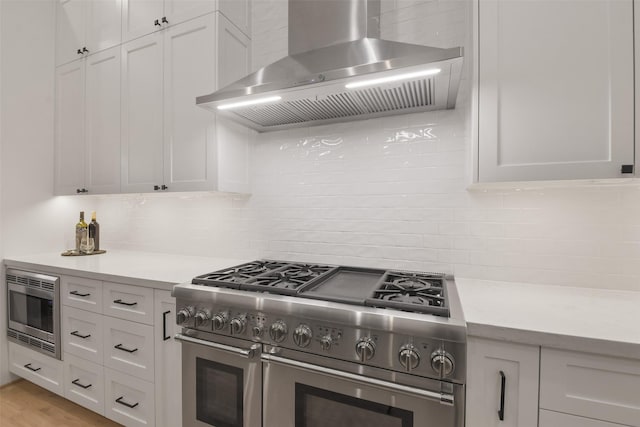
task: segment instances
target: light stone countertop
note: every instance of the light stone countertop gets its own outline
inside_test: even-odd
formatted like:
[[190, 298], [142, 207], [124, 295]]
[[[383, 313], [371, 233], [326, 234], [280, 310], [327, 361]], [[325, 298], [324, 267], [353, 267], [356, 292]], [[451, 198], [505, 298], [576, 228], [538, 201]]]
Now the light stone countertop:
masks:
[[640, 292], [594, 289], [548, 285], [501, 282], [463, 278], [455, 278], [468, 330], [467, 335], [584, 352], [597, 353], [640, 359]]
[[[607, 290], [491, 281], [456, 277], [456, 283], [468, 329], [468, 335], [473, 336], [571, 350], [614, 355], [640, 359], [640, 292]], [[57, 253], [50, 253], [8, 257], [4, 260], [7, 266], [34, 271], [39, 271], [170, 290], [177, 283], [190, 282], [192, 277], [250, 261], [246, 260], [113, 250], [101, 255], [64, 257]]]
[[49, 253], [20, 256], [8, 256], [4, 261], [7, 266], [34, 271], [43, 271], [65, 275], [86, 277], [97, 280], [108, 281], [169, 290], [176, 284], [190, 281], [196, 276], [243, 263], [250, 260], [245, 260], [191, 256], [143, 252], [110, 250], [104, 254], [85, 256], [62, 256], [58, 253]]

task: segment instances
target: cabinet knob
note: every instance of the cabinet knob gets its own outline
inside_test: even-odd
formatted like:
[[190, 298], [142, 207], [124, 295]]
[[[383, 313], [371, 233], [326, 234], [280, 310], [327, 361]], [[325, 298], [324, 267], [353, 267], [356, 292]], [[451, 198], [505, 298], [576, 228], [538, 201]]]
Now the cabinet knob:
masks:
[[162, 18], [161, 22], [167, 24], [169, 23], [166, 17], [167, 16], [163, 17]]
[[633, 174], [634, 170], [634, 165], [630, 164], [631, 165], [622, 165], [621, 168], [621, 173], [624, 174]]
[[160, 190], [160, 186], [156, 185], [153, 186], [154, 191], [156, 191]]
[[79, 47], [77, 50], [77, 54], [80, 55], [84, 54], [83, 53], [81, 49]]
[[82, 53], [89, 53], [89, 50], [85, 47], [82, 48]]
[[161, 25], [158, 19], [157, 18], [154, 22], [154, 26], [161, 26]]
[[169, 187], [165, 185], [163, 185], [159, 188], [162, 190], [167, 190]]
[[78, 194], [83, 193], [88, 193], [88, 190], [84, 188], [80, 189], [76, 189], [76, 191]]

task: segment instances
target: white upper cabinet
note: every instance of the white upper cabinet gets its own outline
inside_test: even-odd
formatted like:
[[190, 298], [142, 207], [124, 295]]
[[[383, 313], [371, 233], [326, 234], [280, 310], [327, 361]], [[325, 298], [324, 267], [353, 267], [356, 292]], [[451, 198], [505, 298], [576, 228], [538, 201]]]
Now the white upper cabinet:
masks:
[[56, 65], [64, 64], [76, 59], [92, 54], [119, 44], [121, 40], [121, 6], [122, 0], [96, 0], [92, 1], [82, 0], [58, 0], [57, 17]]
[[98, 53], [80, 61], [75, 61], [57, 68], [56, 73], [55, 177], [55, 191], [57, 195], [115, 193], [120, 192], [120, 48], [116, 47]]
[[84, 104], [85, 66], [84, 61], [76, 61], [56, 68], [56, 99], [55, 122], [55, 184], [56, 194], [77, 194], [86, 186], [85, 181]]
[[86, 163], [86, 183], [89, 193], [93, 194], [102, 193], [119, 193], [120, 187], [120, 49], [116, 47], [89, 57], [86, 63], [85, 128]]
[[[122, 76], [122, 192], [218, 190], [216, 191], [248, 192], [247, 168], [249, 131], [224, 122], [216, 123], [215, 115], [195, 105], [195, 97], [215, 91], [220, 68], [228, 80], [248, 73], [248, 39], [219, 13], [213, 13], [168, 28], [164, 31], [152, 34], [123, 45]], [[222, 46], [234, 39], [228, 37], [230, 27], [238, 40], [229, 48]]]
[[122, 27], [122, 37], [124, 42], [140, 37], [161, 29], [193, 19], [218, 10], [222, 12], [238, 26], [245, 34], [249, 34], [249, 23], [250, 19], [249, 10], [249, 0], [123, 0]]
[[610, 178], [630, 176], [622, 173], [623, 165], [634, 166], [634, 123], [633, 0], [543, 1], [478, 0], [477, 26], [478, 48], [478, 178], [479, 182]]
[[162, 185], [163, 175], [162, 167], [163, 161], [163, 149], [162, 145], [163, 133], [162, 117], [163, 105], [163, 54], [162, 50], [163, 34], [157, 33], [133, 41], [122, 46], [122, 102], [121, 106], [122, 128], [122, 175], [121, 188], [122, 192], [148, 192], [153, 190], [154, 185]]

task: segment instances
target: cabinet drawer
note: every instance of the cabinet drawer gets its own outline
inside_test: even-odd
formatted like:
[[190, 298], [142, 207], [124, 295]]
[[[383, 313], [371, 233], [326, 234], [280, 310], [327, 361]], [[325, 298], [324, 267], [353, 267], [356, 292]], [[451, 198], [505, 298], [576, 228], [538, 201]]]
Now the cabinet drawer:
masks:
[[111, 316], [142, 323], [149, 325], [153, 325], [153, 290], [154, 289], [108, 282], [104, 282], [103, 287], [103, 306], [104, 314]]
[[78, 308], [96, 313], [102, 313], [102, 282], [97, 280], [67, 276], [61, 277], [61, 291], [62, 289], [61, 299], [63, 305]]
[[96, 364], [77, 357], [71, 354], [65, 353], [64, 368], [64, 394], [65, 398], [104, 416], [104, 370], [102, 366]]
[[105, 416], [119, 423], [129, 426], [154, 426], [154, 403], [153, 384], [105, 367]]
[[640, 427], [640, 361], [599, 355], [548, 349], [543, 349], [541, 354], [540, 407], [561, 412], [583, 416], [590, 418], [633, 426]]
[[63, 395], [63, 365], [62, 361], [52, 358], [9, 341], [9, 371], [50, 391], [59, 395]]
[[104, 366], [153, 382], [154, 376], [154, 330], [151, 326], [104, 316]]
[[546, 410], [540, 410], [539, 423], [539, 427], [622, 427], [618, 424], [614, 424], [607, 422], [581, 417]]
[[102, 328], [103, 317], [101, 314], [97, 314], [71, 307], [64, 307], [62, 315], [62, 335], [64, 352], [68, 354], [72, 354], [90, 361], [101, 365], [103, 362], [103, 326]]

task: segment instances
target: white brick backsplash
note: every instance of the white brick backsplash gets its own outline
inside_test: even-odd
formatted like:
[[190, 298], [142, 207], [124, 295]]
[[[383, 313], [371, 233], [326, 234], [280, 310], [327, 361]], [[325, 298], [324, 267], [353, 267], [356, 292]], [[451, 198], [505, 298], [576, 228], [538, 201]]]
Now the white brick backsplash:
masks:
[[[466, 188], [471, 173], [470, 90], [469, 75], [465, 73], [455, 110], [406, 115], [337, 125], [304, 128], [256, 135], [252, 148], [252, 195], [247, 197], [204, 193], [103, 196], [57, 198], [54, 206], [46, 206], [48, 219], [51, 210], [63, 212], [68, 220], [64, 240], [70, 242], [78, 210], [98, 210], [104, 248], [127, 248], [161, 252], [249, 258], [265, 257], [324, 263], [442, 272], [485, 279], [591, 287], [640, 290], [640, 187], [621, 186], [490, 190], [469, 192]], [[382, 33], [391, 39], [450, 47], [462, 44], [469, 53], [470, 2], [459, 0], [383, 0]], [[287, 54], [287, 2], [280, 0], [253, 0], [253, 67], [260, 67]]]

